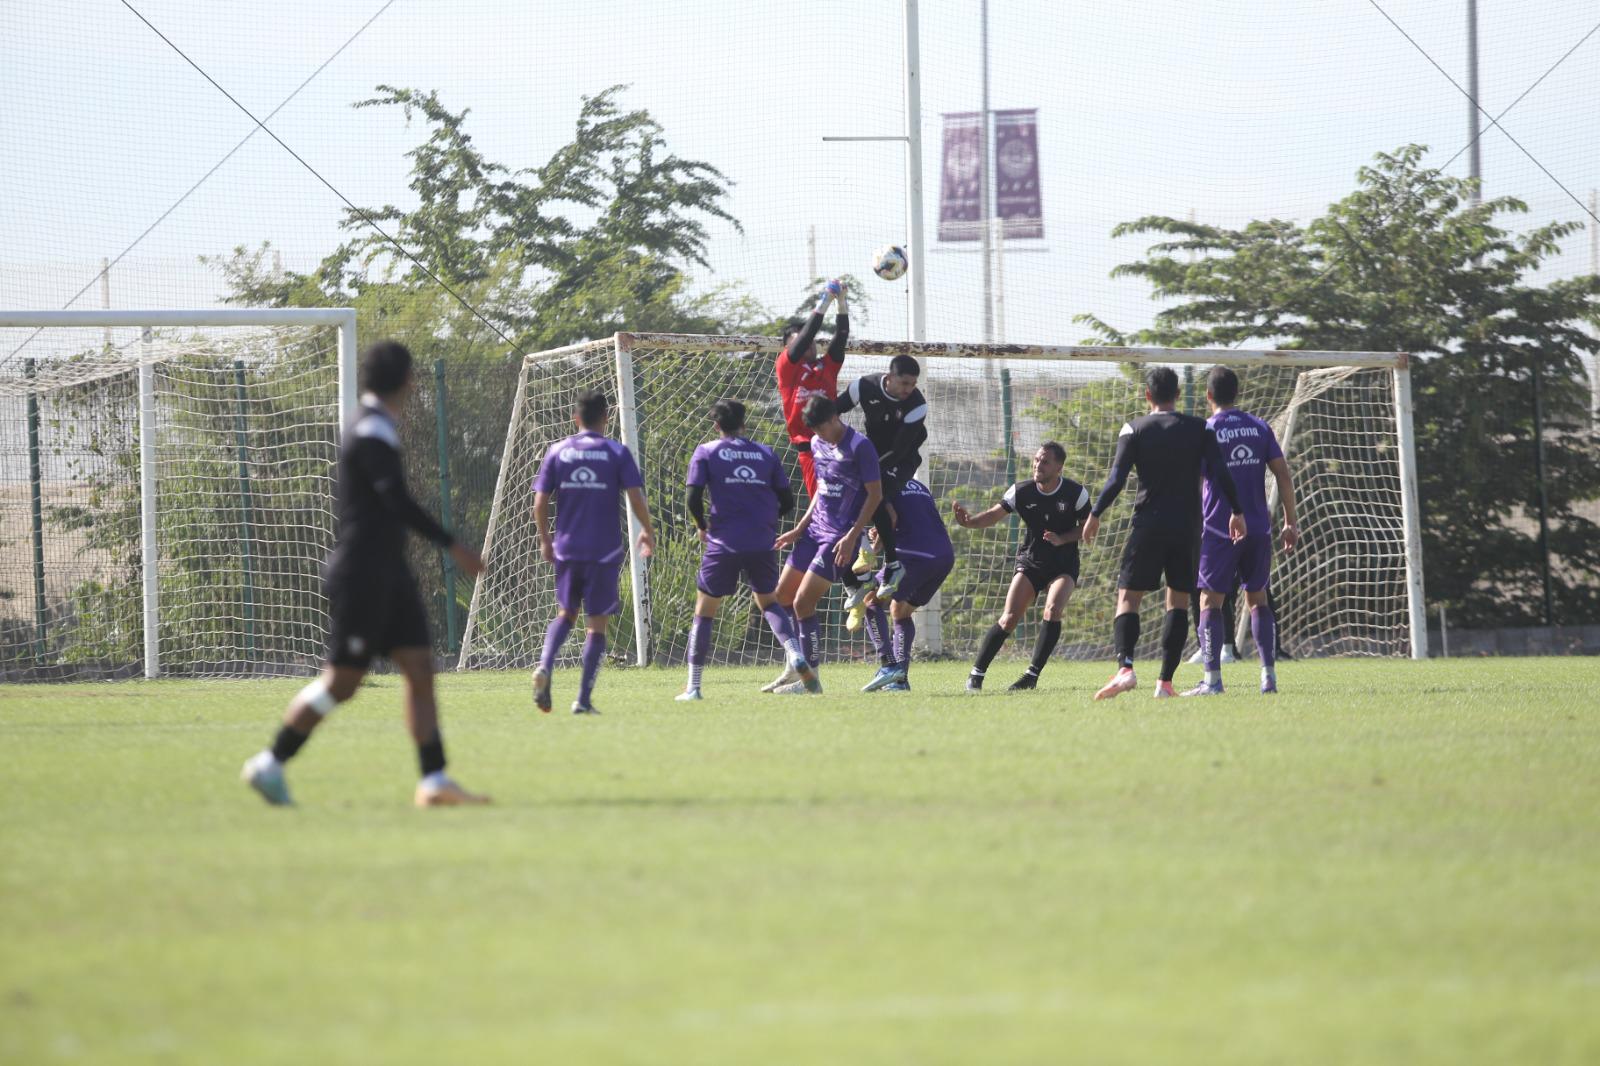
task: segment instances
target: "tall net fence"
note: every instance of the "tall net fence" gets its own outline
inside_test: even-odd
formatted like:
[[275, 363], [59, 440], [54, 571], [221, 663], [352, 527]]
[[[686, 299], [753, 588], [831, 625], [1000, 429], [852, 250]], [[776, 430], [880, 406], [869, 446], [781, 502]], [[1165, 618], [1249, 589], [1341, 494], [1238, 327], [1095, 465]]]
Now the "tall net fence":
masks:
[[[1410, 650], [1397, 426], [1392, 370], [1380, 367], [1298, 367], [1251, 365], [1244, 369], [1241, 405], [1275, 425], [1294, 473], [1304, 542], [1294, 553], [1279, 556], [1274, 576], [1284, 645], [1299, 655], [1400, 655]], [[738, 399], [748, 407], [748, 436], [779, 448], [798, 490], [801, 483], [771, 382], [777, 343], [758, 338], [677, 338], [641, 335], [620, 363], [631, 372], [642, 470], [657, 529], [657, 548], [639, 590], [625, 567], [625, 605], [612, 646], [618, 658], [633, 661], [642, 631], [649, 662], [674, 663], [684, 659], [702, 547], [683, 498], [688, 459], [697, 444], [713, 436], [708, 410], [719, 397]], [[1008, 485], [1029, 475], [1031, 454], [1043, 440], [1057, 440], [1067, 448], [1066, 475], [1096, 491], [1106, 476], [1121, 423], [1143, 411], [1142, 365], [1112, 359], [986, 359], [969, 345], [965, 354], [924, 358], [921, 386], [931, 408], [921, 473], [947, 517], [955, 500], [977, 509], [996, 503]], [[462, 667], [526, 667], [533, 662], [554, 604], [554, 572], [540, 560], [531, 513], [533, 479], [546, 447], [570, 433], [574, 399], [587, 387], [620, 394], [618, 347], [611, 341], [533, 356], [525, 361], [489, 533], [489, 572], [480, 582], [467, 631]], [[939, 598], [920, 615], [919, 635], [946, 654], [966, 656], [1001, 611], [1021, 533], [1014, 519], [988, 530], [967, 530], [948, 522], [958, 561]], [[1108, 657], [1117, 572], [1131, 520], [1131, 494], [1107, 514], [1101, 541], [1084, 551], [1080, 586], [1067, 611], [1058, 655], [1079, 660]], [[778, 650], [748, 595], [726, 599], [716, 623], [713, 662], [776, 661]], [[866, 638], [848, 635], [837, 594], [823, 604], [825, 652], [831, 658], [866, 656]], [[1184, 408], [1203, 414], [1205, 364], [1179, 364]], [[886, 371], [888, 355], [851, 353], [841, 380]], [[1160, 597], [1148, 598], [1143, 655], [1156, 653]], [[1037, 617], [1029, 617], [1011, 648], [1027, 648]]]
[[[46, 330], [51, 359], [9, 363], [0, 377], [0, 674], [9, 678], [116, 678], [141, 673], [146, 662], [144, 493], [152, 489], [156, 622], [161, 672], [177, 676], [215, 676], [303, 670], [319, 661], [326, 640], [320, 566], [334, 535], [333, 480], [339, 422], [336, 341], [332, 329], [157, 331], [146, 341], [135, 331]], [[155, 425], [149, 465], [141, 463], [141, 402]]]

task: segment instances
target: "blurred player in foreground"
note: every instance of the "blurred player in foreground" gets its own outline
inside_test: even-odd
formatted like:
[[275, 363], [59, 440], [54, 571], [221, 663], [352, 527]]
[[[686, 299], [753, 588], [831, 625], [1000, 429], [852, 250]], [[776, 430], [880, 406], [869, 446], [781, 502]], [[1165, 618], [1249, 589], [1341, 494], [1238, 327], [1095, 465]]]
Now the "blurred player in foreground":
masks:
[[[546, 713], [552, 708], [551, 685], [555, 661], [581, 610], [586, 611], [586, 632], [582, 649], [580, 686], [572, 710], [574, 714], [598, 714], [592, 702], [593, 688], [606, 651], [609, 618], [621, 610], [619, 576], [625, 553], [620, 511], [624, 495], [640, 526], [638, 545], [642, 557], [649, 558], [654, 548], [653, 531], [640, 473], [630, 449], [606, 435], [610, 407], [606, 395], [591, 389], [579, 395], [574, 416], [579, 432], [549, 446], [535, 481], [534, 515], [543, 559], [555, 567], [558, 614], [548, 627], [539, 665], [532, 676], [535, 705]], [[550, 507], [553, 497], [558, 505], [552, 537]]]
[[413, 798], [418, 807], [489, 803], [488, 797], [471, 794], [448, 776], [435, 696], [433, 653], [425, 608], [404, 554], [408, 528], [449, 551], [458, 568], [473, 577], [485, 571], [480, 555], [459, 543], [408, 495], [402, 469], [398, 420], [413, 387], [412, 356], [405, 346], [392, 340], [375, 343], [362, 354], [360, 372], [365, 392], [341, 439], [337, 471], [337, 536], [324, 568], [324, 587], [329, 606], [330, 640], [323, 672], [292, 699], [272, 746], [246, 761], [241, 778], [271, 805], [292, 805], [283, 769], [337, 705], [353, 697], [374, 656], [387, 656], [404, 677], [407, 724], [418, 751], [421, 777]]

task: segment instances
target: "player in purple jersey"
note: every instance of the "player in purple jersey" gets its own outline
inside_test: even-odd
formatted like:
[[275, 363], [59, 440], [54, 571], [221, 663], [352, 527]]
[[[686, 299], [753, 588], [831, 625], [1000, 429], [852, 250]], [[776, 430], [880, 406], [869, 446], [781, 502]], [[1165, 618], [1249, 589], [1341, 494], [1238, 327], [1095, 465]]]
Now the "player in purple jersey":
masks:
[[782, 602], [785, 587], [794, 589], [792, 602], [806, 658], [814, 673], [810, 681], [790, 670], [763, 689], [783, 694], [821, 693], [821, 684], [814, 674], [820, 664], [819, 624], [816, 607], [841, 570], [854, 562], [861, 532], [869, 525], [882, 497], [878, 454], [868, 439], [841, 421], [834, 400], [819, 396], [808, 399], [804, 412], [805, 424], [814, 431], [812, 453], [817, 476], [817, 491], [799, 524], [776, 539], [777, 548], [792, 548], [778, 590]]
[[[910, 691], [909, 668], [915, 632], [914, 611], [930, 602], [955, 565], [954, 549], [929, 487], [914, 479], [908, 479], [889, 501], [896, 513], [899, 560], [903, 569], [886, 613], [876, 591], [870, 593], [866, 613], [869, 634], [880, 658], [880, 669], [861, 691]], [[879, 531], [874, 527], [870, 535], [876, 537]]]
[[[779, 566], [774, 546], [780, 517], [792, 512], [795, 500], [788, 477], [774, 451], [743, 436], [747, 409], [738, 401], [723, 398], [713, 406], [711, 414], [720, 436], [698, 446], [692, 454], [687, 475], [687, 507], [698, 529], [704, 552], [697, 580], [698, 597], [688, 643], [688, 683], [678, 701], [701, 700], [701, 674], [710, 654], [713, 622], [722, 599], [735, 591], [743, 574], [770, 628], [787, 655], [788, 666], [802, 679], [816, 676], [806, 658], [790, 612], [776, 603]], [[707, 515], [705, 496], [709, 493], [711, 507]]]
[[1001, 615], [983, 639], [967, 682], [967, 692], [981, 691], [988, 668], [1033, 602], [1044, 593], [1043, 619], [1028, 669], [1008, 690], [1033, 690], [1060, 637], [1065, 606], [1076, 588], [1080, 567], [1078, 542], [1091, 505], [1087, 488], [1062, 474], [1067, 453], [1060, 443], [1048, 440], [1040, 445], [1033, 458], [1033, 478], [1011, 485], [998, 503], [974, 516], [958, 501], [952, 509], [960, 526], [979, 530], [995, 525], [1010, 515], [1019, 517], [1025, 529]]
[[[608, 397], [594, 389], [580, 394], [574, 416], [580, 432], [551, 445], [542, 460], [535, 482], [534, 515], [543, 559], [555, 567], [558, 614], [548, 627], [540, 661], [533, 674], [534, 703], [544, 713], [551, 710], [551, 680], [556, 657], [582, 608], [587, 616], [579, 692], [572, 708], [574, 714], [596, 714], [591, 694], [606, 648], [609, 617], [620, 611], [619, 574], [626, 550], [618, 515], [624, 494], [639, 524], [638, 550], [649, 559], [655, 543], [640, 473], [630, 449], [605, 435], [609, 414]], [[551, 528], [550, 509], [552, 498], [558, 503], [553, 537]]]
[[1228, 517], [1217, 486], [1221, 472], [1208, 460], [1203, 466], [1202, 528], [1198, 579], [1201, 603], [1200, 641], [1206, 676], [1186, 696], [1215, 695], [1223, 692], [1220, 655], [1228, 620], [1223, 609], [1228, 592], [1237, 585], [1243, 589], [1251, 612], [1251, 628], [1261, 661], [1261, 692], [1276, 692], [1275, 664], [1276, 622], [1268, 597], [1272, 552], [1272, 518], [1265, 487], [1265, 471], [1272, 471], [1284, 509], [1283, 545], [1286, 552], [1293, 550], [1298, 540], [1295, 499], [1290, 470], [1269, 424], [1235, 407], [1240, 385], [1235, 371], [1221, 365], [1209, 371], [1207, 397], [1213, 413], [1207, 423], [1217, 439], [1222, 465], [1235, 486], [1247, 529], [1244, 539], [1233, 541], [1227, 533]]

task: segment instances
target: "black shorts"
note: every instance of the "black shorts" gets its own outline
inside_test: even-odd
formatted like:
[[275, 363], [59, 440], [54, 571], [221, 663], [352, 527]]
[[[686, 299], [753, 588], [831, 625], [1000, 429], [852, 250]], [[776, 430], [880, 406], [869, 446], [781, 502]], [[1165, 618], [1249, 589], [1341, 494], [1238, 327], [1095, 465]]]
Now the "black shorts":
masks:
[[408, 567], [353, 567], [349, 565], [332, 567], [325, 576], [324, 591], [329, 603], [329, 642], [325, 661], [336, 666], [366, 669], [375, 656], [386, 656], [398, 648], [432, 646], [426, 610], [414, 578]]
[[1071, 578], [1076, 585], [1079, 575], [1079, 557], [1074, 544], [1073, 551], [1041, 557], [1018, 555], [1015, 573], [1025, 576], [1032, 586], [1036, 596], [1044, 594], [1055, 581], [1064, 576]]
[[1159, 588], [1164, 575], [1167, 589], [1193, 594], [1196, 587], [1197, 565], [1197, 542], [1191, 530], [1171, 532], [1165, 530], [1134, 526], [1124, 548], [1118, 584], [1118, 588], [1149, 593]]

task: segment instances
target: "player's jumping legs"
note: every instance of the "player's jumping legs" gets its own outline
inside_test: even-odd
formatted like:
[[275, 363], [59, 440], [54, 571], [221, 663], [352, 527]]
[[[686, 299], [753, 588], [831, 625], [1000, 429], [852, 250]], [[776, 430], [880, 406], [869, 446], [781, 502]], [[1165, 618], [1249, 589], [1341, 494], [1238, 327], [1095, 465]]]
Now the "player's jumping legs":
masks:
[[429, 647], [406, 647], [393, 649], [389, 657], [404, 678], [406, 688], [405, 707], [408, 728], [417, 746], [421, 778], [415, 794], [415, 804], [420, 807], [488, 804], [489, 798], [468, 792], [445, 774], [446, 760], [439, 723], [434, 688], [433, 652]]
[[971, 670], [967, 684], [968, 691], [980, 691], [988, 668], [1036, 597], [1036, 590], [1028, 577], [1020, 571], [1013, 576], [1000, 617], [985, 635]]

